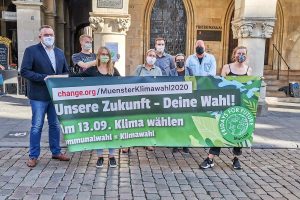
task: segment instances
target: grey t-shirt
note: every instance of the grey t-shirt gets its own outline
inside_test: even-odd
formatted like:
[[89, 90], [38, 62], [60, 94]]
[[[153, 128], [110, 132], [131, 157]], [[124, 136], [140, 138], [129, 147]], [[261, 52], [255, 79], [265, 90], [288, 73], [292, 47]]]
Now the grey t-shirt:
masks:
[[[85, 63], [88, 62], [95, 60], [96, 60], [96, 54], [93, 53], [87, 54], [80, 52], [78, 53], [76, 53], [72, 55], [72, 60], [75, 67], [78, 63], [79, 62], [81, 61]], [[83, 71], [81, 67], [80, 70], [81, 71]]]

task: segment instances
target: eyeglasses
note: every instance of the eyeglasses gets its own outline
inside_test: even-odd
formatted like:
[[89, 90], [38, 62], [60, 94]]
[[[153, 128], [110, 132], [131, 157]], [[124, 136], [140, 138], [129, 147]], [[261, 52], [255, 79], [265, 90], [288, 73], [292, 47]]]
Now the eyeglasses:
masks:
[[166, 44], [156, 44], [159, 46], [164, 46]]

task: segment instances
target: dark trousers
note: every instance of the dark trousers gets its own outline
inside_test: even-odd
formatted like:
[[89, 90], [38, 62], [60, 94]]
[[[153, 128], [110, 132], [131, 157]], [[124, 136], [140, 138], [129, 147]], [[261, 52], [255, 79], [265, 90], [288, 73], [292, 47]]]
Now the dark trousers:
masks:
[[[209, 150], [209, 154], [211, 154], [219, 156], [220, 154], [221, 148], [219, 147], [211, 147]], [[242, 154], [242, 148], [240, 147], [233, 147], [233, 151], [232, 151], [234, 155], [238, 156]]]

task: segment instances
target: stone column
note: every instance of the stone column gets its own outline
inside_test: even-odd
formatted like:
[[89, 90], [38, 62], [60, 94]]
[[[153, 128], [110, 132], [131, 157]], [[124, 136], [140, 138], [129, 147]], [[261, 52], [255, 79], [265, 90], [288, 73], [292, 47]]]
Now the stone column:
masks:
[[17, 25], [18, 47], [18, 66], [21, 66], [22, 61], [24, 52], [27, 47], [34, 44], [38, 43], [39, 41], [38, 34], [39, 36], [39, 29], [41, 25], [43, 20], [42, 9], [42, 4], [43, 3], [38, 0], [33, 0], [29, 1], [14, 1], [12, 2], [16, 5], [17, 19]]
[[[275, 23], [276, 6], [277, 0], [269, 0], [267, 8], [265, 5], [265, 2], [260, 0], [235, 0], [235, 16], [232, 22], [233, 37], [238, 40], [239, 46], [246, 46], [248, 49], [248, 57], [249, 59], [248, 64], [253, 70], [253, 75], [263, 77], [264, 71], [264, 64], [265, 48], [266, 38], [271, 38], [272, 36], [273, 30]], [[258, 115], [265, 115], [267, 112], [267, 104], [265, 100], [266, 92], [266, 84], [263, 80], [262, 84], [258, 108]]]
[[125, 51], [126, 33], [130, 27], [131, 19], [128, 13], [128, 0], [93, 0], [93, 12], [90, 13], [90, 17], [89, 19], [91, 28], [93, 29], [94, 45], [94, 52], [96, 53], [99, 47], [104, 46], [112, 46], [117, 47], [118, 53], [120, 54], [120, 58], [118, 62], [116, 62], [115, 67], [120, 71], [121, 75], [125, 75], [125, 55], [126, 57]]
[[63, 50], [65, 50], [64, 45], [65, 27], [66, 21], [65, 23], [64, 12], [64, 1], [55, 1], [57, 2], [56, 7], [57, 16], [55, 30], [56, 39], [55, 37], [56, 42], [56, 46], [62, 49]]

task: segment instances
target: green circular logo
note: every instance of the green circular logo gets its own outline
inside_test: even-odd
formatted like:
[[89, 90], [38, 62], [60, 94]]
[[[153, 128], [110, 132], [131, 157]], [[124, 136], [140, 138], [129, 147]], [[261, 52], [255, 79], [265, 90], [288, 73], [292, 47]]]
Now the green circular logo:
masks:
[[255, 125], [254, 121], [254, 117], [252, 113], [247, 109], [243, 107], [238, 106], [234, 106], [229, 108], [224, 111], [220, 117], [219, 124], [219, 128], [220, 132], [225, 140], [232, 143], [237, 143], [242, 142], [250, 138], [254, 130]]

